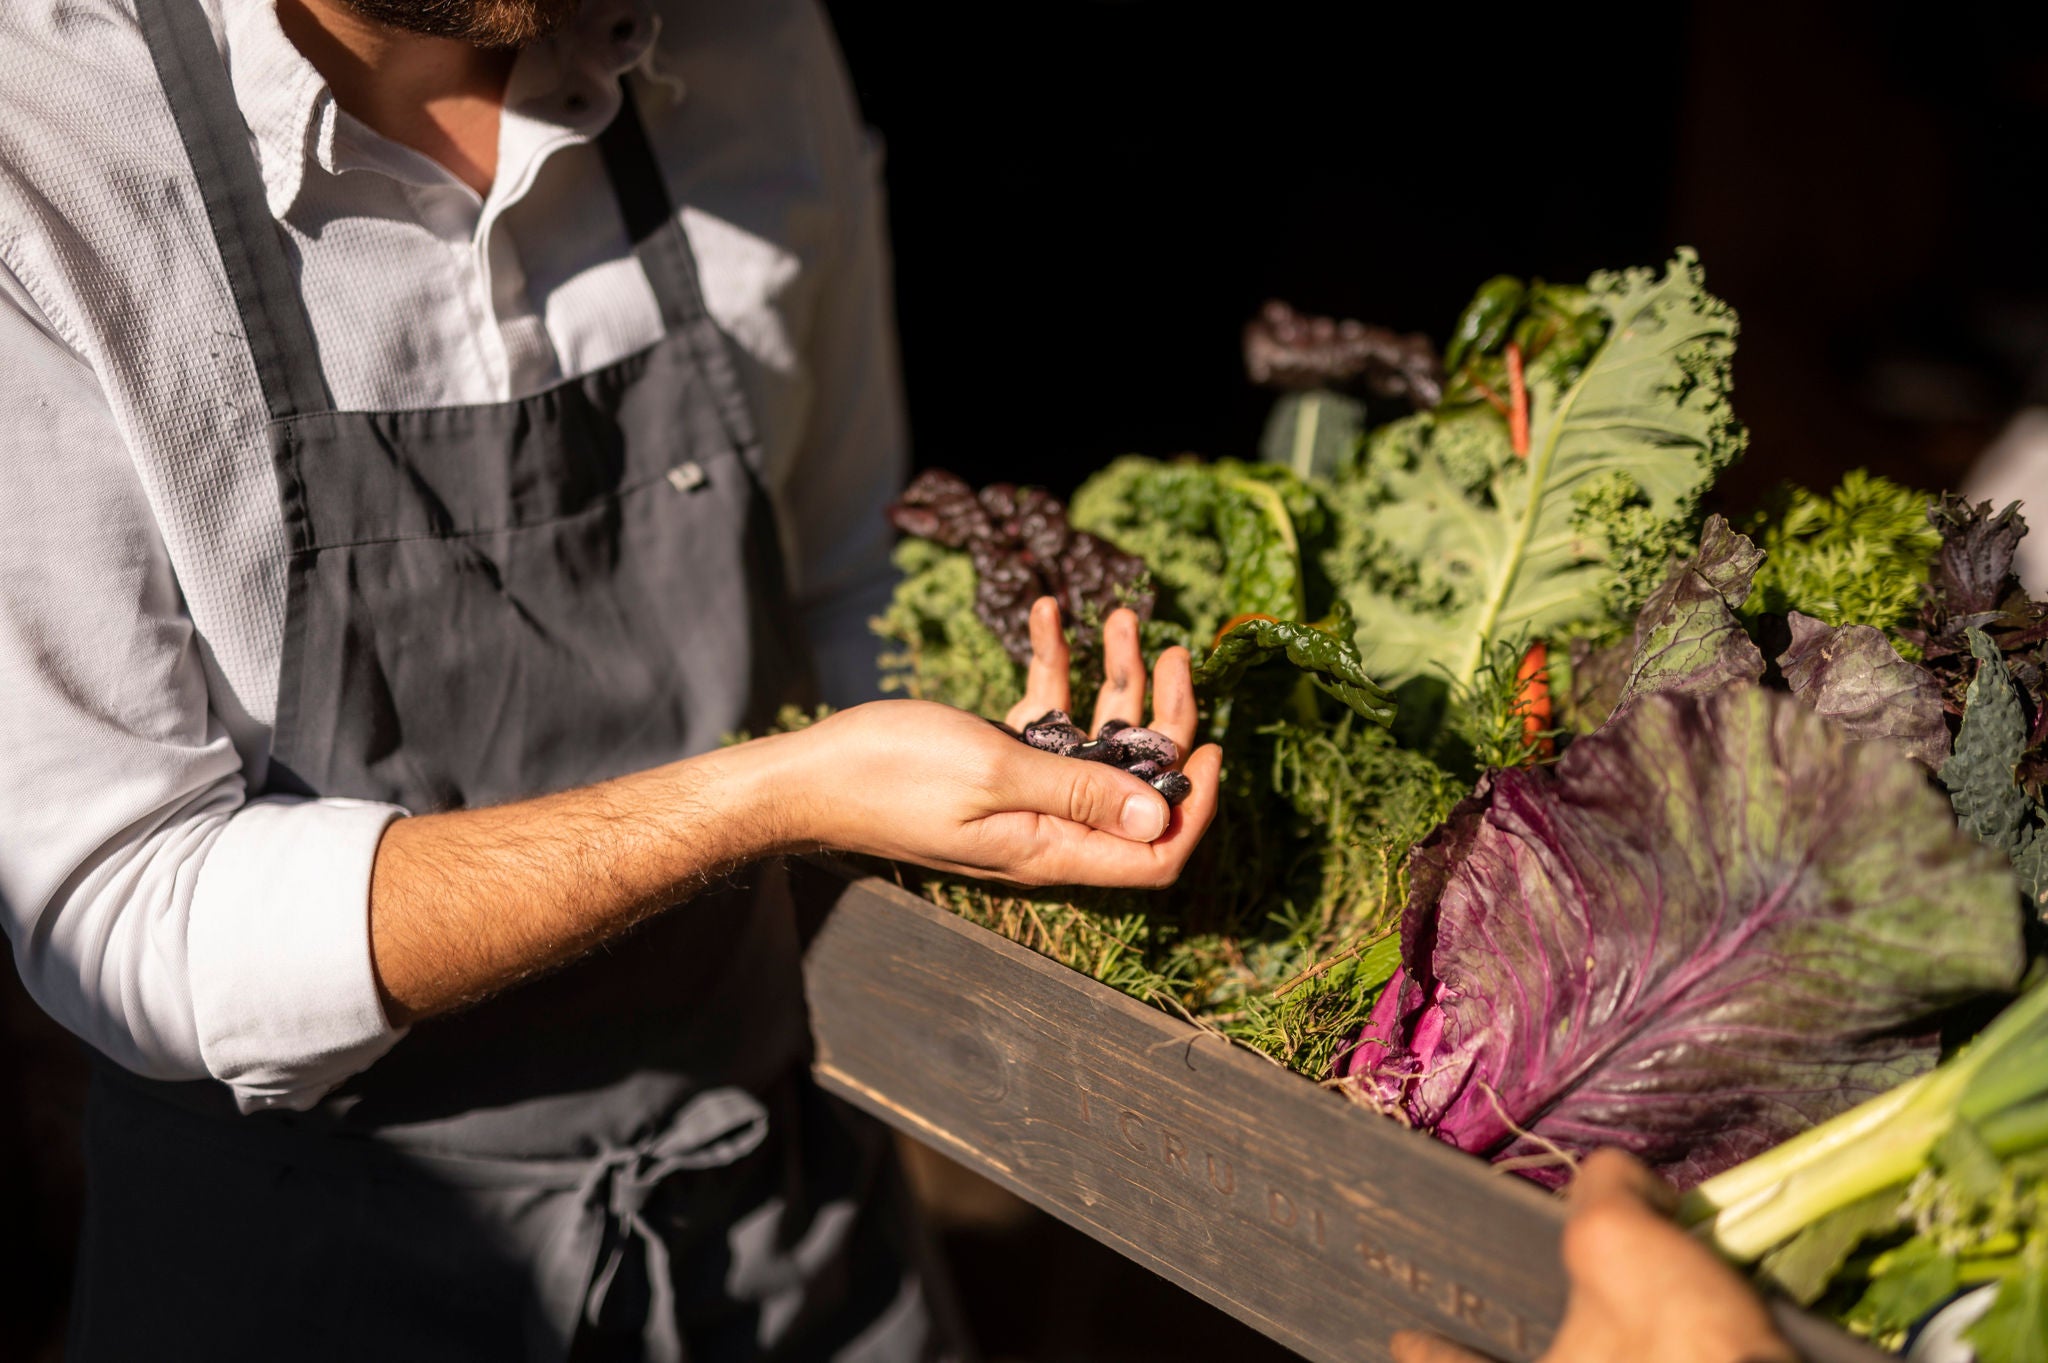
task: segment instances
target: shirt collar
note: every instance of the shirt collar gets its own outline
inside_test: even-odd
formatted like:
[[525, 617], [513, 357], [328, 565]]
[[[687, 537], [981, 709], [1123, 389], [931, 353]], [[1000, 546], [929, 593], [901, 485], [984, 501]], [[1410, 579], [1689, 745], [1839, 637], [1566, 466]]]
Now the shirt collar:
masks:
[[[275, 0], [228, 0], [224, 3], [228, 67], [235, 96], [251, 132], [269, 208], [273, 216], [282, 220], [299, 197], [309, 164], [331, 175], [349, 167], [337, 161], [336, 134], [341, 112], [326, 81], [285, 35], [275, 13]], [[535, 109], [566, 86], [616, 87], [617, 77], [639, 65], [678, 95], [681, 82], [657, 73], [656, 43], [661, 25], [650, 0], [588, 0], [561, 31], [522, 53], [507, 85], [508, 108]], [[577, 112], [588, 112], [589, 96], [572, 101], [563, 121], [577, 124]]]

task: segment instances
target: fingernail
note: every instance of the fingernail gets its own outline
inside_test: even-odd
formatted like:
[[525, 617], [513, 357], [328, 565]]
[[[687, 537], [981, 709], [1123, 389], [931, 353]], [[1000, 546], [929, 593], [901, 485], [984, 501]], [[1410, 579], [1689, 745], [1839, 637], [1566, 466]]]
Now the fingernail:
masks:
[[1149, 843], [1164, 834], [1166, 824], [1166, 808], [1163, 800], [1153, 796], [1132, 795], [1125, 801], [1121, 814], [1121, 829], [1126, 838]]

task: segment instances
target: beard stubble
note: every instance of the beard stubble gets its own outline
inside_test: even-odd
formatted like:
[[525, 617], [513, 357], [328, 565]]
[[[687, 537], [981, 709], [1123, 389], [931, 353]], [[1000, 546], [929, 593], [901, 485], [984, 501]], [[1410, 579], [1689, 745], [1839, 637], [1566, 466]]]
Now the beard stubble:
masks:
[[582, 0], [342, 0], [348, 8], [377, 23], [426, 36], [455, 40], [488, 49], [516, 51], [556, 32], [580, 7]]

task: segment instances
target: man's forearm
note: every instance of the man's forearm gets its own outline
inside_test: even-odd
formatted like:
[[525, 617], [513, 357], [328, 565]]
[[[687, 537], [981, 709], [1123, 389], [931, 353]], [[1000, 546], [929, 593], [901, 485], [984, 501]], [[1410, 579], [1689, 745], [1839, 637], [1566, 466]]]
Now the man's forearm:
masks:
[[[1194, 790], [1177, 812], [1144, 780], [1111, 766], [1043, 753], [974, 715], [926, 701], [893, 700], [852, 707], [807, 727], [576, 791], [493, 808], [400, 819], [384, 833], [373, 867], [370, 900], [371, 955], [386, 1015], [401, 1025], [459, 1008], [570, 960], [749, 861], [807, 847], [851, 851], [973, 876], [1037, 885], [1161, 886], [1173, 882], [1215, 811], [1220, 753], [1212, 746], [1195, 751], [1185, 766]], [[1170, 648], [1156, 666], [1154, 724], [1180, 750], [1193, 744], [1197, 715], [1187, 654]], [[1135, 616], [1122, 610], [1105, 629], [1112, 674], [1127, 682], [1104, 690], [1115, 717], [1142, 715], [1144, 669]], [[1026, 698], [1041, 710], [1067, 707], [1064, 644], [1056, 666], [1034, 664], [1033, 676], [1057, 687]], [[1034, 622], [1035, 640], [1059, 640], [1058, 613], [1048, 597]]]
[[783, 739], [766, 739], [581, 789], [502, 806], [401, 819], [389, 828], [378, 847], [371, 883], [370, 924], [373, 960], [384, 1007], [392, 1023], [404, 1025], [473, 1003], [527, 977], [560, 965], [738, 867], [783, 849], [793, 832], [788, 805], [773, 798]]

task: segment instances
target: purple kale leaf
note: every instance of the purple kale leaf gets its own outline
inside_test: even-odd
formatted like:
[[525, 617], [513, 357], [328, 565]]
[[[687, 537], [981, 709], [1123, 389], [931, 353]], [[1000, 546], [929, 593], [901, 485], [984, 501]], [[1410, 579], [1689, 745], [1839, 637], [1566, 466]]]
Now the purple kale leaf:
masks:
[[1433, 407], [1443, 392], [1443, 366], [1426, 335], [1401, 334], [1354, 320], [1339, 320], [1300, 313], [1278, 300], [1267, 302], [1256, 319], [1246, 325], [1243, 341], [1246, 369], [1254, 384], [1289, 390], [1327, 389], [1384, 399], [1401, 398], [1420, 408]]
[[891, 523], [904, 533], [969, 553], [977, 572], [975, 615], [996, 635], [1011, 658], [1021, 664], [1030, 660], [1029, 610], [1038, 597], [1049, 595], [1057, 600], [1076, 647], [1086, 654], [1099, 643], [1099, 622], [1115, 608], [1128, 605], [1144, 620], [1149, 619], [1155, 600], [1145, 562], [1096, 536], [1070, 528], [1063, 503], [1041, 489], [994, 483], [977, 493], [957, 475], [930, 469], [914, 480], [888, 512]]
[[1748, 596], [1764, 553], [1717, 514], [1705, 524], [1697, 553], [1674, 570], [1645, 603], [1637, 618], [1633, 654], [1621, 692], [1620, 709], [1646, 693], [1664, 691], [1703, 694], [1733, 682], [1755, 683], [1764, 673], [1764, 660], [1736, 613]]
[[2032, 755], [2048, 740], [2048, 654], [2048, 604], [2030, 600], [2012, 568], [2015, 550], [2028, 529], [2016, 502], [1994, 515], [1989, 502], [1973, 504], [1948, 494], [1929, 508], [1929, 520], [1944, 537], [1930, 568], [1916, 627], [1900, 632], [1920, 648], [1924, 662], [1940, 683], [1946, 713], [1959, 721], [1965, 706], [1965, 692], [1977, 673], [1968, 637], [1970, 629], [1982, 630], [2000, 650], [2027, 703], [2029, 730], [2027, 747]]
[[1883, 744], [1861, 743], [1785, 694], [1739, 685], [1704, 695], [1648, 693], [1596, 734], [1575, 742], [1555, 766], [1499, 771], [1414, 856], [1402, 967], [1341, 1069], [1372, 1106], [1553, 1187], [1568, 1178], [1567, 1162], [1599, 1145], [1621, 1145], [1685, 1188], [1930, 1066], [1936, 1058], [1935, 1014], [1967, 998], [2016, 984], [2024, 959], [2012, 877], [1996, 856], [1963, 833], [1921, 769]]
[[1950, 737], [1943, 713], [1940, 685], [1930, 671], [1901, 657], [1881, 631], [1868, 625], [1831, 626], [1795, 611], [1786, 617], [1792, 643], [1777, 660], [1791, 694], [1859, 739], [1888, 741], [1932, 770], [1939, 771], [1950, 755]]

